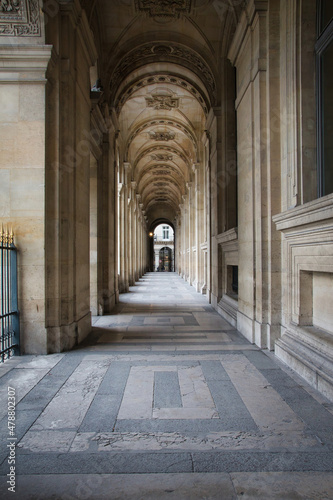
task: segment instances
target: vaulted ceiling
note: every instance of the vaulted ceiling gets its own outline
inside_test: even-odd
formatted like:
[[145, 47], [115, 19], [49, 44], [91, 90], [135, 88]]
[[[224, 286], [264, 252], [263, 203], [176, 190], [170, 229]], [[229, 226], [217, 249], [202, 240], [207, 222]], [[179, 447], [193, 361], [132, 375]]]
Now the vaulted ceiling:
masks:
[[116, 113], [123, 150], [123, 160], [131, 165], [132, 177], [150, 224], [160, 218], [174, 221], [190, 178], [193, 165], [202, 161], [202, 138], [209, 109], [220, 104], [221, 60], [226, 54], [231, 33], [235, 28], [243, 0], [101, 0], [85, 0], [84, 5], [99, 49], [98, 73], [102, 80], [105, 98]]

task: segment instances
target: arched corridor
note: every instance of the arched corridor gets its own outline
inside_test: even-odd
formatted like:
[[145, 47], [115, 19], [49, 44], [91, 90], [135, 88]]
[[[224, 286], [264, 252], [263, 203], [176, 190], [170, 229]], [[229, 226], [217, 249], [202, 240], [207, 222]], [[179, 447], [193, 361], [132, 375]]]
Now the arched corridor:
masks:
[[[328, 483], [332, 469], [331, 405], [333, 401], [333, 140], [333, 15], [332, 0], [0, 0], [0, 337], [2, 382], [17, 381], [18, 401], [19, 463], [26, 475], [53, 469], [60, 473], [90, 472], [90, 465], [99, 463], [106, 474], [141, 472], [223, 473], [234, 495], [242, 496], [236, 474], [272, 472], [275, 489], [278, 473], [300, 473], [300, 487]], [[301, 476], [305, 466], [316, 475]], [[141, 418], [132, 418], [134, 405]], [[4, 451], [1, 471], [7, 469]], [[6, 415], [0, 422], [6, 432]], [[139, 444], [131, 438], [138, 432]]]
[[331, 97], [332, 13], [329, 1], [291, 0], [187, 0], [155, 2], [148, 0], [44, 0], [42, 9], [36, 8], [37, 0], [8, 0], [1, 8], [1, 142], [1, 223], [6, 235], [13, 232], [18, 250], [18, 294], [21, 353], [36, 354], [56, 353], [74, 348], [91, 333], [91, 316], [111, 313], [120, 298], [139, 278], [156, 267], [150, 234], [162, 222], [174, 228], [174, 260], [172, 268], [253, 344], [269, 350], [332, 401], [333, 396], [332, 345], [333, 323], [332, 308], [332, 212], [333, 186], [331, 173], [330, 125], [333, 114]]
[[[16, 409], [18, 414], [16, 464], [19, 476], [17, 485], [20, 500], [62, 498], [117, 499], [198, 499], [234, 500], [242, 498], [289, 500], [296, 498], [331, 498], [333, 494], [332, 452], [333, 408], [290, 370], [246, 340], [209, 305], [206, 300], [175, 273], [147, 273], [121, 297], [115, 314], [94, 318], [93, 332], [79, 348], [69, 353], [38, 357], [14, 358], [0, 368], [0, 374], [5, 383], [18, 388]], [[0, 467], [0, 474], [5, 475], [7, 462]], [[2, 443], [2, 457], [6, 455], [6, 443]], [[12, 498], [5, 493], [1, 498]]]

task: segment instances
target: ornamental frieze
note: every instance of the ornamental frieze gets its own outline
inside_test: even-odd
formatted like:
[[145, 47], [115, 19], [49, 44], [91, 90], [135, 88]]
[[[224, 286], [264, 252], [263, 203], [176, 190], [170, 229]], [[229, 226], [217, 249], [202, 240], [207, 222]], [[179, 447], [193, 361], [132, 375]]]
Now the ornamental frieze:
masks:
[[154, 161], [171, 161], [173, 158], [173, 156], [168, 154], [163, 154], [159, 153], [161, 154], [155, 154], [151, 155], [151, 159]]
[[181, 13], [189, 13], [191, 6], [191, 0], [136, 0], [136, 10], [140, 12], [145, 12], [151, 17], [165, 17], [178, 18]]
[[189, 92], [195, 97], [202, 107], [206, 115], [207, 114], [209, 105], [207, 98], [199, 88], [196, 88], [195, 83], [187, 81], [174, 75], [164, 74], [152, 75], [148, 77], [144, 77], [139, 80], [135, 82], [127, 88], [116, 103], [117, 107], [117, 113], [119, 114], [122, 107], [128, 99], [132, 97], [133, 93], [145, 87], [153, 84], [166, 83], [170, 84], [175, 85]]
[[41, 35], [41, 26], [40, 15], [39, 0], [0, 0], [0, 36], [24, 37], [31, 36], [37, 37]]
[[19, 11], [21, 7], [21, 3], [20, 0], [0, 0], [0, 12], [14, 13]]
[[165, 176], [170, 175], [170, 171], [168, 170], [158, 170], [160, 171], [156, 171], [152, 172], [152, 175], [159, 176]]
[[152, 131], [149, 133], [150, 139], [157, 141], [167, 141], [172, 140], [175, 138], [175, 134], [171, 132], [156, 132]]
[[126, 55], [117, 65], [112, 75], [111, 91], [116, 92], [120, 81], [124, 76], [137, 67], [149, 62], [181, 62], [184, 66], [188, 67], [198, 74], [206, 86], [211, 96], [212, 102], [216, 101], [216, 83], [212, 72], [204, 59], [191, 49], [178, 44], [166, 42], [167, 43], [149, 43], [135, 49]]
[[170, 111], [172, 109], [178, 108], [179, 106], [179, 99], [171, 96], [165, 95], [160, 95], [156, 94], [155, 96], [149, 97], [146, 98], [147, 107], [152, 108], [156, 110], [166, 110]]

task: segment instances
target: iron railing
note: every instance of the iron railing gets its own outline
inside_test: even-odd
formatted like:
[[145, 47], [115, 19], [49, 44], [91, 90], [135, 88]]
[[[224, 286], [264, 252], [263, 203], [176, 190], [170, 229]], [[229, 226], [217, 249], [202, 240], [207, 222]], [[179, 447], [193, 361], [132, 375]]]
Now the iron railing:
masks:
[[1, 226], [0, 231], [0, 309], [1, 331], [1, 346], [0, 362], [3, 362], [15, 354], [19, 354], [19, 323], [18, 300], [17, 273], [17, 249], [14, 244], [12, 231], [4, 230]]

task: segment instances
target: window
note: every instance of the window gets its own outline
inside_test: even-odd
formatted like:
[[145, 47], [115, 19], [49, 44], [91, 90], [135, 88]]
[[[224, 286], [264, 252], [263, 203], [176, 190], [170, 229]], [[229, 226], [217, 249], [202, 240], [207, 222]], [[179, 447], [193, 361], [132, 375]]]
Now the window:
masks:
[[169, 226], [163, 226], [163, 240], [168, 240], [169, 238]]
[[319, 0], [317, 10], [317, 41], [316, 45], [317, 71], [317, 106], [318, 112], [317, 116], [318, 126], [318, 152], [319, 186], [319, 196], [324, 196], [333, 192], [333, 90], [333, 4], [332, 0]]

